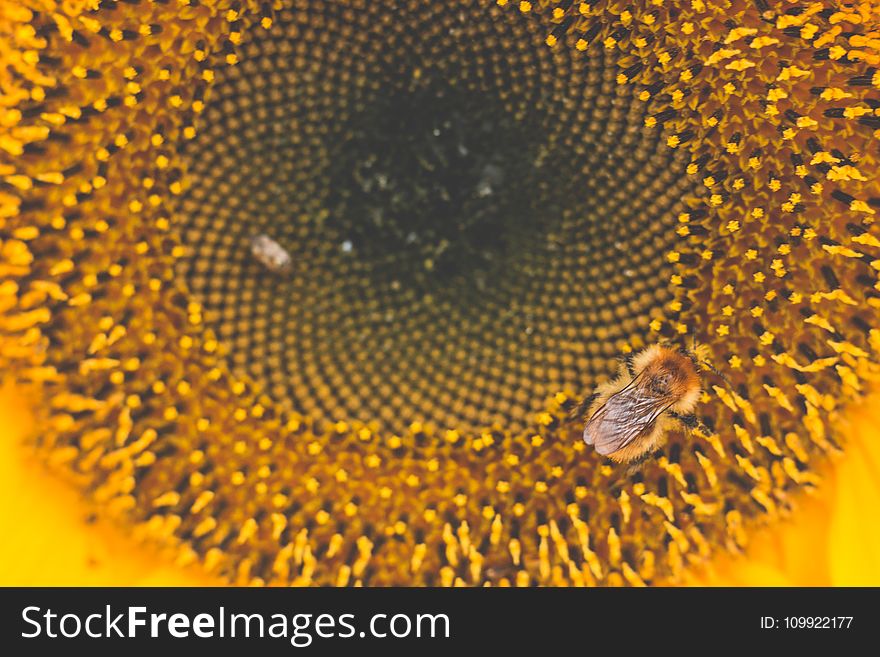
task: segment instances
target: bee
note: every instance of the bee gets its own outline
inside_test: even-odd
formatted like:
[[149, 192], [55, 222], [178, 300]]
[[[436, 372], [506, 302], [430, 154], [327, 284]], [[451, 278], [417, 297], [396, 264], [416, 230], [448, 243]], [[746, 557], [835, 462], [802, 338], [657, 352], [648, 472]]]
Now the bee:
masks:
[[250, 243], [250, 248], [252, 256], [262, 265], [268, 270], [274, 273], [281, 274], [287, 273], [291, 270], [293, 261], [291, 255], [277, 242], [265, 234], [260, 234], [251, 238]]
[[702, 394], [702, 376], [705, 346], [688, 349], [655, 344], [627, 358], [620, 368], [616, 378], [597, 387], [594, 393], [581, 404], [577, 413], [586, 420], [583, 436], [585, 443], [594, 447], [599, 454], [621, 463], [640, 463], [665, 443], [668, 432], [679, 427], [694, 428], [701, 423], [693, 413]]

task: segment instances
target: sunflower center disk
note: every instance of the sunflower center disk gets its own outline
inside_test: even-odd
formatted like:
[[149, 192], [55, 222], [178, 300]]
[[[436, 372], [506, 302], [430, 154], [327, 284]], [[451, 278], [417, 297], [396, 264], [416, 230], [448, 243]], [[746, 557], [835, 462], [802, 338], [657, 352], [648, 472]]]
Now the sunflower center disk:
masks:
[[[182, 263], [182, 273], [207, 310], [206, 317], [230, 349], [231, 366], [264, 383], [276, 400], [324, 420], [369, 420], [383, 430], [400, 431], [414, 420], [473, 431], [497, 422], [514, 431], [524, 429], [551, 393], [565, 388], [581, 394], [614, 369], [614, 359], [625, 344], [640, 345], [653, 313], [671, 299], [665, 254], [675, 242], [674, 225], [693, 186], [684, 174], [685, 155], [664, 147], [660, 131], [644, 129], [644, 106], [614, 80], [619, 70], [600, 52], [579, 53], [544, 45], [545, 28], [485, 3], [467, 3], [470, 21], [438, 3], [400, 14], [400, 20], [388, 23], [389, 8], [377, 1], [354, 13], [334, 3], [310, 3], [280, 14], [270, 31], [251, 30], [236, 67], [219, 67], [196, 137], [187, 147], [189, 186], [177, 209], [194, 256]], [[277, 241], [293, 257], [291, 272], [268, 271], [251, 255], [250, 239], [262, 233]], [[473, 12], [492, 12], [486, 20], [473, 20]]]
[[343, 237], [342, 248], [363, 265], [376, 284], [394, 289], [413, 285], [421, 294], [442, 293], [453, 283], [485, 289], [490, 279], [503, 275], [498, 266], [522, 253], [524, 234], [536, 240], [542, 228], [526, 186], [516, 184], [518, 176], [532, 178], [541, 168], [536, 159], [537, 145], [532, 132], [504, 112], [503, 104], [486, 94], [474, 95], [431, 83], [415, 70], [410, 88], [398, 89], [353, 119], [350, 132], [332, 153], [327, 233]]

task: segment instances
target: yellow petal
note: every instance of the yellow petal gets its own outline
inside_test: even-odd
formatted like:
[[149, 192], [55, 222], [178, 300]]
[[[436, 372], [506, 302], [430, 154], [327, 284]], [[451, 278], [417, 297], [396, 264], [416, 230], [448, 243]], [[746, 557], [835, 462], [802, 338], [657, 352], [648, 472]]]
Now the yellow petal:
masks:
[[873, 521], [872, 510], [880, 507], [880, 397], [876, 393], [861, 404], [847, 410], [839, 430], [845, 437], [845, 453], [820, 469], [823, 480], [815, 495], [799, 495], [793, 517], [753, 529], [745, 556], [718, 555], [704, 567], [696, 569], [688, 580], [689, 584], [721, 586], [768, 586], [785, 584], [796, 586], [822, 586], [839, 585], [875, 586], [880, 584], [880, 525]]
[[32, 415], [28, 410], [27, 399], [9, 385], [0, 387], [0, 525], [3, 529], [3, 539], [0, 543], [0, 585], [46, 586], [51, 585], [126, 586], [145, 585], [208, 586], [217, 582], [196, 569], [178, 568], [155, 551], [127, 536], [122, 529], [103, 519], [92, 520], [92, 511], [79, 492], [71, 485], [49, 472], [23, 442], [32, 425]]
[[848, 443], [846, 456], [840, 460], [835, 469], [835, 483], [836, 491], [828, 541], [832, 583], [836, 585], [859, 586], [880, 585], [880, 525], [876, 521], [876, 511], [880, 506], [880, 410], [875, 398], [873, 404], [866, 403], [852, 414], [853, 435]]

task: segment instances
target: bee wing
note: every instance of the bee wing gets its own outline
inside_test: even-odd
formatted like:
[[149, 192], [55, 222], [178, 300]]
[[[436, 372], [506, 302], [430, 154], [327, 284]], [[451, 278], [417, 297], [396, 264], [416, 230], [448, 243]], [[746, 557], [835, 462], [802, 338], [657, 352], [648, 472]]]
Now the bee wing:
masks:
[[587, 421], [584, 431], [584, 441], [590, 445], [594, 445], [597, 452], [605, 457], [627, 446], [650, 429], [658, 417], [672, 405], [667, 398], [655, 396], [634, 380], [624, 389], [612, 395], [608, 399]]

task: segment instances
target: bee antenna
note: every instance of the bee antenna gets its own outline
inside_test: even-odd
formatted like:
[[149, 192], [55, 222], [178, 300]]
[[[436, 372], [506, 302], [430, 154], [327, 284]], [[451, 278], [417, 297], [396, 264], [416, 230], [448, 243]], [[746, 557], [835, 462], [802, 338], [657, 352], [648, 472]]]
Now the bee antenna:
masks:
[[706, 360], [699, 361], [701, 365], [706, 367], [722, 379], [729, 389], [733, 390], [733, 386], [727, 377], [720, 371], [710, 362]]
[[696, 328], [692, 332], [692, 348], [689, 355], [694, 363], [700, 366], [710, 370], [720, 378], [721, 378], [730, 390], [733, 390], [733, 386], [728, 378], [707, 359], [701, 358], [698, 353], [698, 347], [696, 339]]

